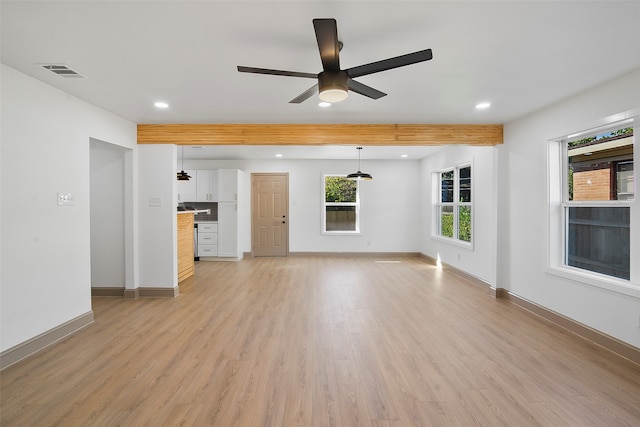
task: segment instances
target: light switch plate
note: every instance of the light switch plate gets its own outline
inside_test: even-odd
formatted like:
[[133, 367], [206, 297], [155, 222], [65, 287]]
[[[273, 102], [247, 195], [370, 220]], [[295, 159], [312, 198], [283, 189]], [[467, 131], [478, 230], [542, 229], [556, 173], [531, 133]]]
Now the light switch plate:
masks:
[[59, 193], [61, 192], [57, 193], [57, 204], [60, 206], [70, 206], [75, 205], [74, 199], [72, 193]]
[[149, 200], [149, 206], [152, 207], [161, 207], [162, 205], [162, 198], [160, 197], [150, 197]]

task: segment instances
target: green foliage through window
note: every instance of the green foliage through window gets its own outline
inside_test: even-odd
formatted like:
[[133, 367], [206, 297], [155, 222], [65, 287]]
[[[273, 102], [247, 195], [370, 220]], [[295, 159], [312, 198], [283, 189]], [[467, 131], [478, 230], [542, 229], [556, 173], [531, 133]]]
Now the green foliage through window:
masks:
[[593, 136], [586, 137], [579, 140], [569, 142], [568, 145], [570, 148], [588, 144], [592, 142], [607, 139], [616, 139], [619, 137], [633, 136], [633, 127], [627, 127], [623, 128], [617, 129], [613, 131], [607, 132]]
[[448, 210], [446, 206], [442, 206], [442, 211], [440, 217], [440, 234], [445, 237], [453, 238], [454, 234], [454, 220], [453, 211], [449, 209]]
[[325, 202], [344, 203], [356, 203], [357, 187], [357, 182], [340, 176], [325, 176]]
[[471, 206], [460, 206], [458, 218], [459, 218], [458, 229], [459, 240], [467, 242], [471, 242], [471, 224], [472, 226], [471, 217]]

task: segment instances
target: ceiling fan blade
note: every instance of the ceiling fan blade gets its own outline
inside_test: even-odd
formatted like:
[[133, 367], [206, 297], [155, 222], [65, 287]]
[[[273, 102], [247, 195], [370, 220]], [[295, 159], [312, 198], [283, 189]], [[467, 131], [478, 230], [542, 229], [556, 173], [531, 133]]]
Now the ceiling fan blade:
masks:
[[318, 77], [317, 74], [300, 72], [269, 69], [249, 67], [242, 66], [238, 66], [237, 68], [239, 72], [251, 73], [273, 75], [288, 76], [293, 77], [314, 78], [314, 79]]
[[340, 48], [337, 33], [337, 24], [335, 19], [314, 19], [313, 22], [314, 27], [319, 50], [324, 71], [340, 71], [339, 54]]
[[345, 70], [350, 77], [354, 78], [387, 70], [426, 61], [432, 59], [432, 53], [431, 49], [424, 50], [404, 55], [359, 66], [350, 68]]
[[298, 104], [301, 103], [317, 93], [318, 91], [318, 85], [316, 84], [295, 98], [288, 102], [290, 103], [294, 103]]
[[387, 94], [349, 78], [347, 82], [349, 89], [355, 92], [373, 99], [378, 99], [387, 95]]

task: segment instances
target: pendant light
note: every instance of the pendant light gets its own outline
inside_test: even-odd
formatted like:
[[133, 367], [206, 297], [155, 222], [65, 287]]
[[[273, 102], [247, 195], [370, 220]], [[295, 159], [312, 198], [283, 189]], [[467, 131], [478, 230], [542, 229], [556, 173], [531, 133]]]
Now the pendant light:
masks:
[[186, 181], [190, 180], [191, 176], [188, 175], [184, 170], [184, 146], [181, 146], [181, 154], [182, 168], [181, 172], [177, 172], [177, 180], [180, 181]]
[[363, 173], [360, 169], [360, 152], [362, 149], [362, 147], [357, 147], [358, 153], [358, 168], [357, 172], [347, 175], [347, 179], [356, 180], [371, 180], [373, 179], [371, 175], [367, 173]]

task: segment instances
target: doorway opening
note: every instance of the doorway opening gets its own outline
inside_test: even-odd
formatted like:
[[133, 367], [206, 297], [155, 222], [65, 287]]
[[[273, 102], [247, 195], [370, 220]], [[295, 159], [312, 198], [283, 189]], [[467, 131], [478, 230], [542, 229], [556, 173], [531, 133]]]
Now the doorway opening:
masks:
[[133, 189], [132, 185], [133, 163], [133, 150], [106, 142], [90, 138], [90, 224], [91, 293], [95, 296], [124, 296], [126, 288], [134, 288], [133, 263]]

